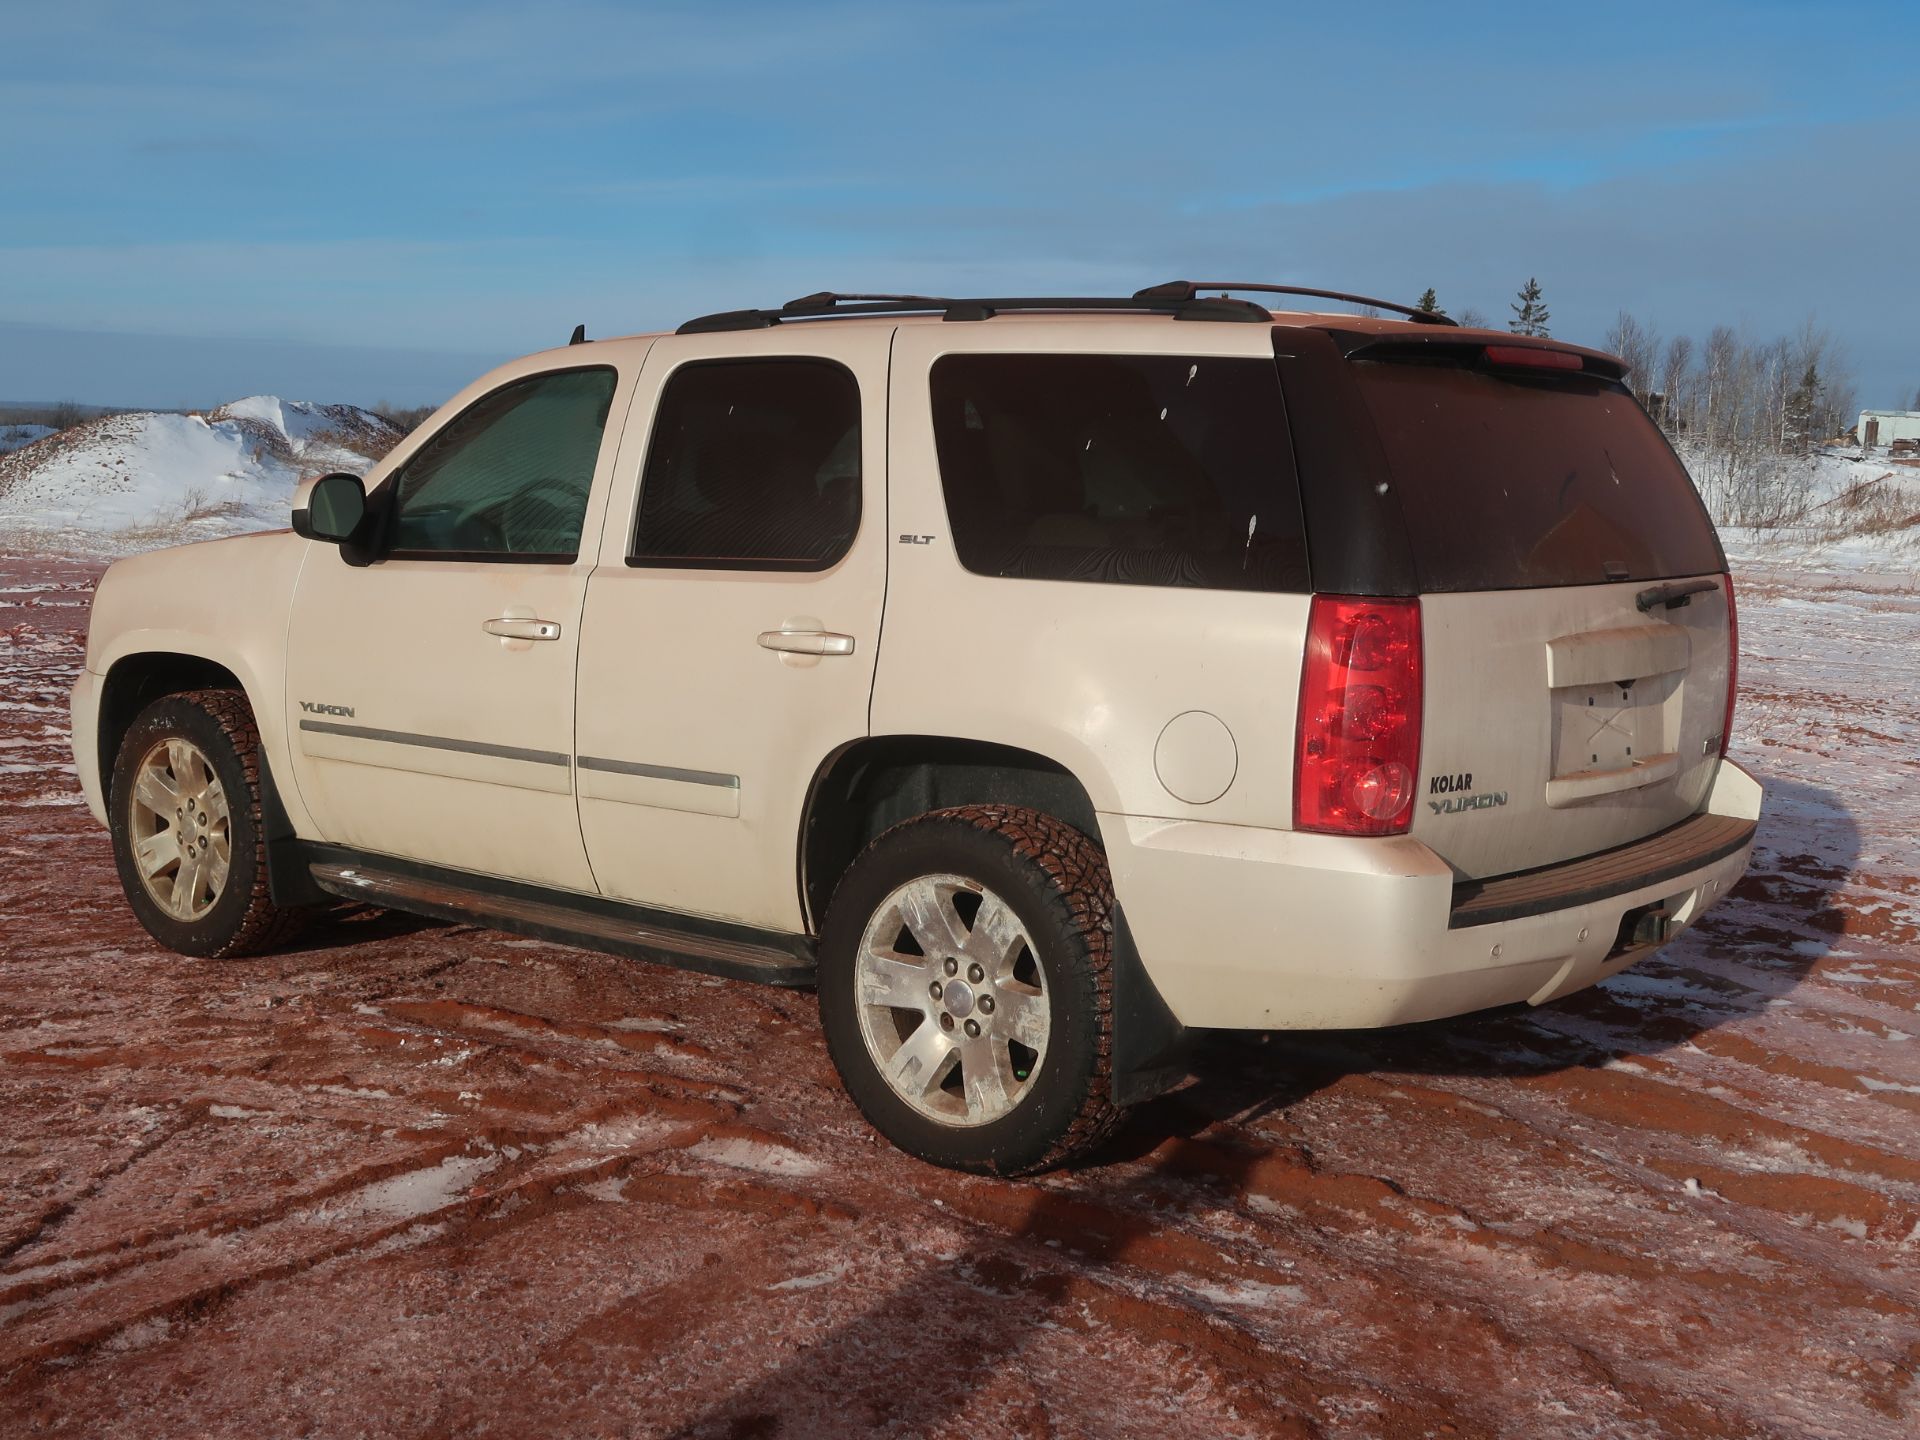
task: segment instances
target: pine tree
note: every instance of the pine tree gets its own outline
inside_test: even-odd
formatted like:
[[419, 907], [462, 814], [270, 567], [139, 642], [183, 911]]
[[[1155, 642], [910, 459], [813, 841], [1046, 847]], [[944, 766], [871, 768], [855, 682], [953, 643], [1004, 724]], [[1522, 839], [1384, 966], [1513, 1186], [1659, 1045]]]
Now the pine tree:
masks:
[[1428, 313], [1439, 313], [1435, 289], [1428, 287], [1419, 298], [1416, 307], [1420, 311]]
[[1809, 361], [1799, 384], [1787, 397], [1782, 420], [1782, 451], [1792, 454], [1808, 453], [1814, 438], [1814, 421], [1823, 386], [1815, 362]]
[[1548, 327], [1550, 314], [1542, 298], [1541, 288], [1536, 278], [1530, 277], [1519, 293], [1520, 303], [1509, 306], [1515, 318], [1509, 322], [1509, 330], [1513, 333], [1529, 336], [1546, 337], [1550, 334]]

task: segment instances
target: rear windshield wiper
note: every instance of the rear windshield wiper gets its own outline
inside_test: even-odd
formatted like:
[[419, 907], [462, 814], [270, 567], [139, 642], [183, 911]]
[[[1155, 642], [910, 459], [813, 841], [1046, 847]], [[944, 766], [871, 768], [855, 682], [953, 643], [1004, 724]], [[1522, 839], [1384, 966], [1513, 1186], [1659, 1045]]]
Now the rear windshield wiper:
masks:
[[1695, 580], [1654, 586], [1636, 593], [1636, 607], [1645, 614], [1657, 606], [1663, 606], [1668, 609], [1678, 608], [1689, 604], [1693, 595], [1719, 589], [1721, 583], [1716, 580]]

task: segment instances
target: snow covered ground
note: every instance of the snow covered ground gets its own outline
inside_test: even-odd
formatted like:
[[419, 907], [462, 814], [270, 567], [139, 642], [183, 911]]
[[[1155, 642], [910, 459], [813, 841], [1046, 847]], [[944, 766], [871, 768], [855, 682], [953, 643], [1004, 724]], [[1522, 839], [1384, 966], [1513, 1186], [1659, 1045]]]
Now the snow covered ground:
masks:
[[0, 425], [0, 454], [5, 454], [22, 448], [48, 435], [56, 433], [53, 427], [28, 424]]
[[106, 556], [285, 525], [292, 491], [304, 476], [335, 470], [363, 472], [401, 436], [399, 430], [377, 415], [351, 406], [323, 405], [255, 395], [202, 415], [141, 412], [102, 417], [63, 432], [42, 434], [0, 456], [0, 543], [27, 550]]

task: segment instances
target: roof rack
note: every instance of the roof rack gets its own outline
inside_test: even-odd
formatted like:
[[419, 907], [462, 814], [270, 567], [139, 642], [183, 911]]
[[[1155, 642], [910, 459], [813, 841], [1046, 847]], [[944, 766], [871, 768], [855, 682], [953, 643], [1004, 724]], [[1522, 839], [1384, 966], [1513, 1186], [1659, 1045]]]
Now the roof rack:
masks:
[[1198, 282], [1177, 280], [1150, 287], [1136, 292], [1135, 299], [1199, 300], [1201, 291], [1236, 291], [1306, 296], [1373, 307], [1394, 312], [1420, 324], [1458, 326], [1458, 321], [1440, 311], [1428, 311], [1373, 297], [1315, 288], [1252, 282]]
[[676, 333], [693, 334], [766, 328], [789, 321], [881, 314], [941, 314], [945, 321], [980, 321], [1004, 312], [1085, 311], [1160, 313], [1179, 319], [1268, 323], [1271, 312], [1246, 300], [1201, 294], [1201, 290], [1242, 291], [1310, 296], [1390, 310], [1421, 324], [1456, 326], [1453, 318], [1388, 301], [1334, 291], [1272, 284], [1175, 281], [1143, 289], [1128, 297], [1022, 297], [966, 298], [821, 291], [789, 301], [777, 309], [744, 309], [699, 316], [680, 325]]
[[1270, 312], [1248, 301], [1225, 298], [1179, 298], [1158, 296], [1104, 297], [1012, 297], [966, 298], [818, 292], [786, 303], [777, 310], [755, 309], [721, 312], [692, 319], [678, 327], [677, 333], [688, 334], [765, 328], [788, 321], [879, 314], [941, 314], [947, 321], [979, 321], [1004, 312], [1083, 311], [1158, 313], [1184, 320], [1221, 320], [1267, 324]]

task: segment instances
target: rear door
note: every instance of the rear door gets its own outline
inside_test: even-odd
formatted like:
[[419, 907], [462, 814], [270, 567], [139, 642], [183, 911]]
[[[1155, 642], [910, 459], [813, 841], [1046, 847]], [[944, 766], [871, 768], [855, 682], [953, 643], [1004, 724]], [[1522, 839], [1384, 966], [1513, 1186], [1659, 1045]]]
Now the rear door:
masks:
[[1360, 347], [1345, 361], [1372, 427], [1405, 524], [1414, 582], [1422, 598], [1425, 675], [1423, 769], [1411, 832], [1468, 878], [1510, 873], [1627, 844], [1679, 822], [1703, 804], [1719, 761], [1728, 681], [1729, 594], [1716, 535], [1678, 458], [1626, 388], [1573, 351], [1459, 343]]
[[600, 889], [622, 899], [771, 929], [803, 931], [797, 859], [800, 826], [813, 777], [832, 751], [866, 734], [887, 567], [885, 425], [890, 327], [836, 323], [663, 339], [648, 356], [635, 398], [632, 444], [623, 446], [600, 557], [588, 589], [581, 641], [576, 739], [580, 826]]

